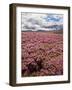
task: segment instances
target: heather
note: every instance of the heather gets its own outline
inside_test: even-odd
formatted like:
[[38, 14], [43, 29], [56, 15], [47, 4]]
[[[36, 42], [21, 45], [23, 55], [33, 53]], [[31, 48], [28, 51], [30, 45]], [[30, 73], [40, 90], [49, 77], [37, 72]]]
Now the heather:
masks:
[[23, 77], [30, 76], [47, 76], [62, 75], [63, 73], [63, 35], [62, 33], [58, 33], [58, 30], [57, 33], [52, 31], [48, 32], [50, 31], [42, 32], [31, 32], [33, 31], [29, 32], [26, 32], [22, 31], [21, 34], [21, 72]]

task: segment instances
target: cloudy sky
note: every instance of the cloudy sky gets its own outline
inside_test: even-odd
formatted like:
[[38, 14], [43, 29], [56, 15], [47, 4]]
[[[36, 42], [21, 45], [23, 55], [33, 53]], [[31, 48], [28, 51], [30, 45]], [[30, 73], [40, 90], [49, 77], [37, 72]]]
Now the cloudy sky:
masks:
[[54, 27], [50, 29], [49, 27], [51, 26], [55, 26], [53, 25], [59, 26], [60, 29], [60, 26], [63, 26], [63, 15], [56, 14], [52, 14], [50, 13], [46, 14], [42, 13], [44, 14], [34, 13], [30, 13], [26, 12], [28, 13], [24, 12], [26, 13], [21, 13], [21, 18], [22, 16], [21, 23], [22, 23], [21, 26], [22, 27], [22, 31], [30, 30], [34, 31], [41, 30], [47, 30], [45, 31], [49, 30], [54, 29], [56, 28]]

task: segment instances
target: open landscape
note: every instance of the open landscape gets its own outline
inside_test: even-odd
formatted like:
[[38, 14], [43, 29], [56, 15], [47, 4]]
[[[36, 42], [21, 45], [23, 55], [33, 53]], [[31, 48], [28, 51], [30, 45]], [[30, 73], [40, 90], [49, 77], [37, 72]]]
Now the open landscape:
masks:
[[47, 13], [38, 13], [26, 12], [22, 12], [21, 17], [22, 17], [21, 24], [21, 73], [22, 77], [41, 76], [48, 76], [63, 75], [63, 14]]
[[63, 30], [56, 31], [56, 30], [54, 31], [38, 32], [32, 32], [34, 31], [30, 32], [29, 31], [27, 32], [25, 31], [24, 33], [22, 30], [21, 35], [21, 59], [22, 57], [21, 63], [22, 61], [21, 65], [22, 67], [21, 69], [22, 77], [33, 76], [46, 76], [63, 75]]

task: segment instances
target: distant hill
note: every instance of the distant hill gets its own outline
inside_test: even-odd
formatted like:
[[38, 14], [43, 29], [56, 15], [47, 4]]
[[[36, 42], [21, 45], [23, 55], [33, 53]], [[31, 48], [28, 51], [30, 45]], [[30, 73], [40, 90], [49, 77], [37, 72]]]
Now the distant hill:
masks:
[[57, 34], [63, 34], [63, 30], [53, 30], [49, 31], [41, 30], [36, 31], [28, 30], [26, 31], [21, 31], [24, 32], [49, 32]]
[[52, 32], [59, 34], [63, 34], [63, 30], [55, 30]]

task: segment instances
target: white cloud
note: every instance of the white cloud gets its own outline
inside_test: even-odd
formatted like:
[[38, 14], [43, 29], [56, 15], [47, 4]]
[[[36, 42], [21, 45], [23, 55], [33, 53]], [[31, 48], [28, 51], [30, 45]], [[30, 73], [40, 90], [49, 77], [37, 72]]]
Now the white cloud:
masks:
[[[54, 25], [59, 25], [63, 24], [63, 20], [62, 22], [63, 18], [63, 15], [59, 15], [49, 14], [44, 14], [30, 13], [22, 13], [22, 30], [28, 30], [26, 29], [30, 30], [28, 29], [32, 30], [31, 29], [34, 31], [35, 29], [35, 31], [40, 29], [42, 30], [46, 29], [45, 30], [49, 29], [46, 27]], [[47, 19], [48, 19], [48, 20], [47, 21]], [[59, 21], [59, 19], [60, 19], [60, 20]]]

